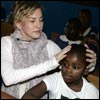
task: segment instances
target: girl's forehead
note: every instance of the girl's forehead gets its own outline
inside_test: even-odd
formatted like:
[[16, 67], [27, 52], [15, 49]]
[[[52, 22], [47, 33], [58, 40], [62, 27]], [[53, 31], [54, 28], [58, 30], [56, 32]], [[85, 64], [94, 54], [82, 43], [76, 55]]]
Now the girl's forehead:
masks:
[[65, 59], [63, 61], [66, 63], [72, 64], [76, 64], [83, 65], [85, 63], [83, 59], [80, 57], [76, 55], [67, 55]]
[[82, 58], [80, 54], [76, 53], [68, 52], [66, 57], [64, 58], [67, 60], [74, 60], [72, 61], [82, 60]]

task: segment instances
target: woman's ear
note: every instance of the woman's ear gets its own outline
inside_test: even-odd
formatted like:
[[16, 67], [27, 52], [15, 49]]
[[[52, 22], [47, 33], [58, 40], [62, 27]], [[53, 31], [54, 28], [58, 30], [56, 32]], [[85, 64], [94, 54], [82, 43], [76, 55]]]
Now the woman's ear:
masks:
[[21, 30], [21, 22], [17, 22], [16, 25], [17, 28]]

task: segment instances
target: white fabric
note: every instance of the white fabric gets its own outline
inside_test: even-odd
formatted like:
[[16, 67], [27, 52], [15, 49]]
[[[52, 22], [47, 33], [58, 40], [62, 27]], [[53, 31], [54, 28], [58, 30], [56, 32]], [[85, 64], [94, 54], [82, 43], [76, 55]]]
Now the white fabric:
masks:
[[[49, 60], [48, 60], [43, 63], [37, 65], [33, 65], [28, 68], [14, 69], [13, 66], [13, 60], [12, 49], [12, 45], [11, 38], [8, 36], [4, 36], [6, 37], [2, 37], [1, 40], [1, 73], [3, 80], [5, 84], [6, 85], [8, 86], [19, 83], [18, 85], [20, 85], [20, 82], [27, 80], [32, 78], [43, 74], [50, 70], [54, 69], [59, 65], [56, 60], [54, 56], [59, 52], [60, 52], [61, 49], [53, 42], [50, 40], [48, 40], [48, 44], [46, 46], [48, 52]], [[39, 82], [34, 82], [34, 86], [35, 85], [41, 81], [43, 79], [40, 79], [40, 81], [36, 79], [36, 81], [37, 81]], [[19, 97], [20, 96], [16, 94], [17, 95], [12, 95], [18, 98], [19, 98], [24, 94], [23, 93], [19, 95], [22, 95]], [[25, 90], [26, 85], [25, 83], [24, 89]], [[2, 85], [2, 90], [4, 91], [6, 90], [3, 90], [3, 86]], [[19, 87], [19, 89], [18, 92], [20, 89]], [[8, 93], [10, 94], [9, 91]], [[14, 92], [16, 92], [15, 90]], [[25, 91], [24, 92], [25, 94]]]
[[68, 40], [66, 36], [65, 35], [61, 35], [60, 38], [62, 41], [67, 42], [68, 42], [69, 45], [74, 44], [80, 44], [82, 42], [80, 40], [74, 41]]
[[62, 75], [60, 71], [59, 73], [55, 73], [49, 76], [48, 76], [44, 79], [42, 80], [46, 83], [47, 89], [49, 92], [49, 99], [61, 99], [61, 96], [65, 97], [65, 99], [69, 99], [67, 98], [72, 99], [78, 98], [77, 99], [79, 98], [80, 99], [99, 99], [99, 90], [98, 92], [97, 88], [94, 87], [91, 83], [87, 82], [87, 80], [83, 78], [83, 86], [80, 92], [76, 92], [69, 88], [64, 81]]
[[83, 34], [83, 36], [87, 36], [91, 29], [91, 27], [87, 28], [86, 30]]
[[34, 65], [40, 64], [40, 63], [45, 61], [49, 59], [48, 57], [48, 53], [46, 47], [46, 46], [48, 42], [46, 34], [43, 32], [41, 32], [41, 36], [37, 39], [34, 39], [29, 42], [30, 41], [24, 41], [24, 40], [19, 29], [17, 29], [10, 35], [12, 38], [12, 42], [13, 46], [12, 44], [13, 61], [14, 65], [13, 67], [16, 69], [24, 68]]
[[[47, 49], [46, 46], [48, 42], [46, 34], [43, 32], [42, 32], [40, 37], [39, 38], [34, 40], [34, 39], [30, 41], [24, 41], [24, 40], [21, 34], [19, 29], [17, 29], [10, 35], [12, 39], [12, 47], [13, 63], [13, 68], [16, 69], [21, 69], [29, 67], [33, 65], [36, 65], [44, 62], [48, 60], [49, 60], [48, 55]], [[17, 98], [17, 95], [20, 99], [21, 97], [25, 92], [26, 91], [34, 85], [35, 85], [34, 82], [37, 83], [43, 78], [39, 79], [41, 78], [37, 78], [37, 81], [36, 79], [32, 79], [29, 81], [24, 81], [26, 82], [19, 84], [21, 85], [15, 85], [7, 87], [4, 87], [5, 91], [6, 91], [14, 95], [15, 97], [15, 94]]]
[[[82, 36], [84, 36], [82, 37], [88, 36], [89, 32], [91, 31], [91, 27], [90, 27], [86, 29]], [[95, 32], [91, 32], [90, 35], [95, 35], [96, 37], [96, 33]]]

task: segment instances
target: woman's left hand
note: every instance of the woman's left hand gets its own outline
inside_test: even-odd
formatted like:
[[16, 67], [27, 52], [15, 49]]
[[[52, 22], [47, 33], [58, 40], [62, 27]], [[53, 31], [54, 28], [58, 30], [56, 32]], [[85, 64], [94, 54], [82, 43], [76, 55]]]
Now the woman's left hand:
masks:
[[[89, 68], [89, 72], [93, 71], [95, 68], [96, 62], [97, 56], [96, 58], [96, 53], [92, 50], [90, 50], [87, 44], [83, 45], [87, 48], [86, 51], [87, 52], [86, 55], [88, 57], [90, 57], [85, 60], [90, 63], [87, 67], [88, 70]], [[90, 59], [89, 60], [89, 58], [90, 58]]]

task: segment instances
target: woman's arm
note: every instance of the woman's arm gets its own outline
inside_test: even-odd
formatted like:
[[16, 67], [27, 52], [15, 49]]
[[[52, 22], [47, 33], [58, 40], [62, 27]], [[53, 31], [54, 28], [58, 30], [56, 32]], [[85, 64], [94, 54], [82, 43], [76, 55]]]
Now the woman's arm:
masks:
[[39, 99], [43, 97], [47, 91], [47, 89], [46, 85], [43, 81], [41, 82], [27, 91], [23, 96], [22, 99]]
[[3, 38], [2, 40], [1, 38], [1, 72], [2, 78], [5, 84], [5, 85], [10, 86], [8, 85], [16, 84], [16, 83], [24, 81], [29, 79], [43, 74], [51, 70], [56, 68], [59, 64], [58, 64], [60, 60], [61, 60], [66, 56], [65, 54], [69, 51], [71, 47], [69, 46], [63, 50], [54, 57], [51, 58], [43, 63], [36, 65], [31, 66], [27, 68], [18, 69], [14, 69], [13, 66], [13, 59], [12, 54], [11, 50], [12, 52], [11, 40], [7, 38]]

